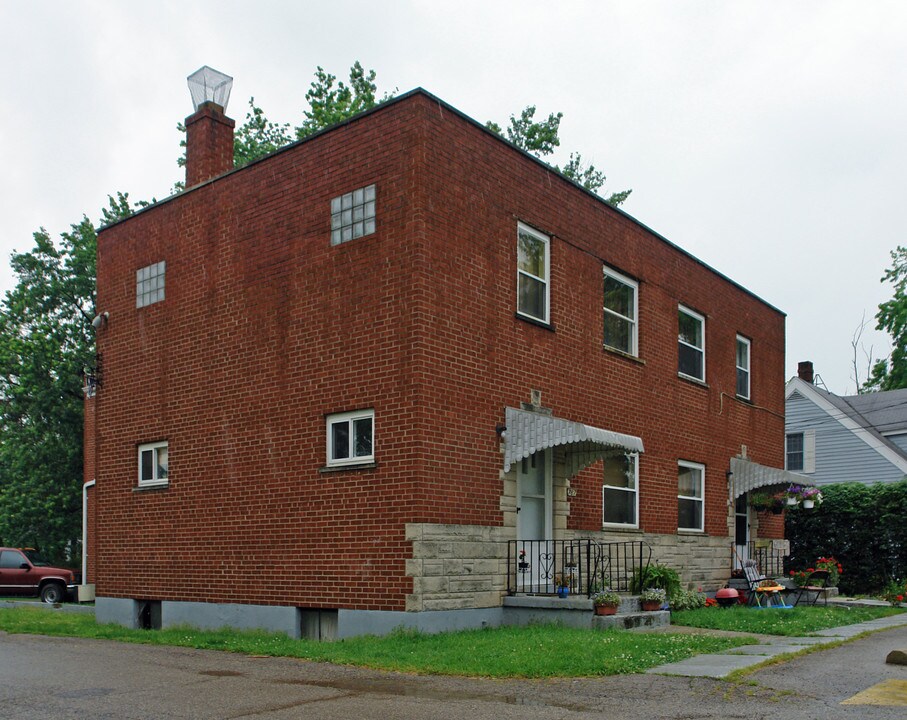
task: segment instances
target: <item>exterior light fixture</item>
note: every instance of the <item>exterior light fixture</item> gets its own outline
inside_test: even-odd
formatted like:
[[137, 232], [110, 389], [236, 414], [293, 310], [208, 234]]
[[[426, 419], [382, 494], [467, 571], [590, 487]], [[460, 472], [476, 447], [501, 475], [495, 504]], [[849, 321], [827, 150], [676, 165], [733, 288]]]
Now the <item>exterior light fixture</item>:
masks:
[[200, 69], [188, 76], [187, 80], [196, 113], [202, 105], [209, 102], [213, 102], [225, 110], [228, 104], [233, 81], [232, 77], [206, 66], [202, 66]]

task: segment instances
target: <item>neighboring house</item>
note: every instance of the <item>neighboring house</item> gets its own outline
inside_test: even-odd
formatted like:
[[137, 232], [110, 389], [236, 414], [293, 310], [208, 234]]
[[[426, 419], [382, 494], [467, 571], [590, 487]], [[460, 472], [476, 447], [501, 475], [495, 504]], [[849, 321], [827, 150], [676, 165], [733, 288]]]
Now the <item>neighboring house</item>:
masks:
[[797, 376], [789, 380], [786, 389], [786, 466], [788, 470], [806, 475], [817, 484], [844, 482], [874, 483], [899, 481], [907, 475], [907, 389], [869, 393], [851, 396], [839, 396], [815, 386], [812, 362], [800, 362]]
[[240, 169], [232, 170], [233, 122], [211, 101], [187, 119], [187, 189], [98, 232], [98, 343], [101, 372], [86, 403], [87, 572], [96, 587], [98, 620], [144, 625], [261, 626], [312, 636], [383, 632], [400, 625], [430, 629], [505, 623], [504, 598], [519, 585], [519, 551], [541, 572], [531, 589], [548, 593], [573, 548], [597, 564], [604, 544], [647, 545], [691, 585], [718, 588], [734, 565], [734, 542], [783, 536], [781, 518], [757, 518], [745, 504], [748, 489], [788, 482], [783, 466], [784, 314], [729, 279], [431, 94], [418, 88]]

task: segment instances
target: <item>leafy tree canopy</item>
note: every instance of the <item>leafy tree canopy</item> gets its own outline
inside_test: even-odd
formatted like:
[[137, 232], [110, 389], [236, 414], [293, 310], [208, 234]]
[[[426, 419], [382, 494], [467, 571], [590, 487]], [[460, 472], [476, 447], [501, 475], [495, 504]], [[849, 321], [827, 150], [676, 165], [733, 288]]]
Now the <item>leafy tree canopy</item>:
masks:
[[[81, 533], [80, 495], [82, 479], [82, 369], [94, 367], [94, 340], [91, 323], [94, 316], [96, 237], [95, 226], [86, 216], [55, 242], [43, 228], [33, 234], [34, 246], [30, 251], [11, 255], [11, 266], [18, 282], [0, 302], [0, 449], [0, 544], [37, 547], [55, 559], [62, 559], [75, 548]], [[104, 224], [115, 221], [132, 213], [127, 194], [118, 193], [100, 213]]]
[[[384, 94], [379, 100], [375, 69], [365, 70], [358, 60], [350, 69], [348, 83], [318, 66], [310, 87], [305, 96], [308, 106], [303, 112], [304, 119], [300, 125], [292, 128], [289, 123], [280, 124], [269, 121], [263, 111], [251, 97], [244, 123], [237, 130], [234, 137], [234, 166], [241, 167], [288, 144], [294, 139], [302, 139], [392, 98], [394, 93]], [[526, 107], [518, 116], [512, 116], [505, 131], [495, 122], [486, 123], [487, 128], [503, 136], [517, 147], [542, 158], [552, 155], [560, 145], [559, 129], [563, 113], [550, 113], [547, 118], [536, 120], [536, 105]], [[579, 152], [571, 152], [565, 165], [556, 169], [588, 190], [598, 193], [606, 181], [606, 175], [591, 164], [586, 164]], [[604, 199], [615, 208], [625, 201], [633, 190], [626, 190], [613, 193]], [[180, 166], [185, 165], [185, 154], [177, 161]], [[177, 127], [184, 132], [186, 128], [181, 124]]]
[[[542, 120], [535, 121], [536, 105], [525, 107], [519, 117], [512, 115], [505, 133], [498, 124], [490, 121], [485, 124], [487, 128], [506, 137], [506, 139], [517, 147], [543, 158], [553, 154], [560, 145], [559, 130], [563, 113], [552, 113]], [[597, 193], [605, 183], [606, 175], [591, 164], [586, 165], [580, 153], [571, 151], [568, 162], [562, 168], [555, 165], [556, 169], [588, 190]], [[633, 190], [626, 190], [610, 194], [605, 200], [614, 207], [618, 206], [626, 200]]]
[[891, 337], [893, 348], [889, 358], [876, 360], [872, 367], [870, 375], [862, 388], [867, 391], [900, 389], [907, 387], [907, 248], [900, 246], [890, 253], [892, 261], [891, 267], [886, 271], [880, 282], [890, 282], [893, 286], [893, 298], [880, 304], [876, 319], [876, 329], [886, 331]]

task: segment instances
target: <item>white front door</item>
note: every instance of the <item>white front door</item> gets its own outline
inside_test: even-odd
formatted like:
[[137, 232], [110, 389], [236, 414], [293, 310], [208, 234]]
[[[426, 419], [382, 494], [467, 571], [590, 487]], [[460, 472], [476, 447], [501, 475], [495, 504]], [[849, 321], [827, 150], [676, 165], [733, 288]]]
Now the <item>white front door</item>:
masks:
[[527, 591], [544, 591], [547, 586], [553, 586], [554, 579], [553, 556], [549, 541], [552, 536], [552, 498], [551, 455], [550, 451], [540, 451], [520, 461], [517, 472], [517, 537], [519, 549], [525, 551], [525, 559], [529, 564], [528, 571], [522, 579]]

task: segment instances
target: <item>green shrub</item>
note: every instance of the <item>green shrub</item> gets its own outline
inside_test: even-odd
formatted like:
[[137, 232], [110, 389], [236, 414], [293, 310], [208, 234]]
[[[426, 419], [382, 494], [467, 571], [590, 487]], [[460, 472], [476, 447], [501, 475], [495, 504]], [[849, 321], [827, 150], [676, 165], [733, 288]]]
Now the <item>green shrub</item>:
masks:
[[681, 589], [680, 577], [677, 571], [667, 566], [656, 563], [650, 565], [641, 572], [639, 570], [635, 571], [631, 580], [631, 592], [637, 594], [649, 588], [663, 588], [670, 598]]
[[677, 611], [692, 610], [704, 607], [706, 603], [706, 596], [704, 593], [680, 589], [670, 597], [669, 602], [672, 611]]
[[881, 592], [893, 578], [907, 577], [907, 505], [907, 479], [896, 483], [878, 483], [873, 485], [846, 483], [823, 486], [824, 503], [812, 510], [800, 509], [786, 514], [786, 537], [790, 540], [791, 552], [787, 566], [787, 570], [814, 567], [817, 558], [833, 556], [845, 567], [838, 584], [843, 594], [864, 594]]

